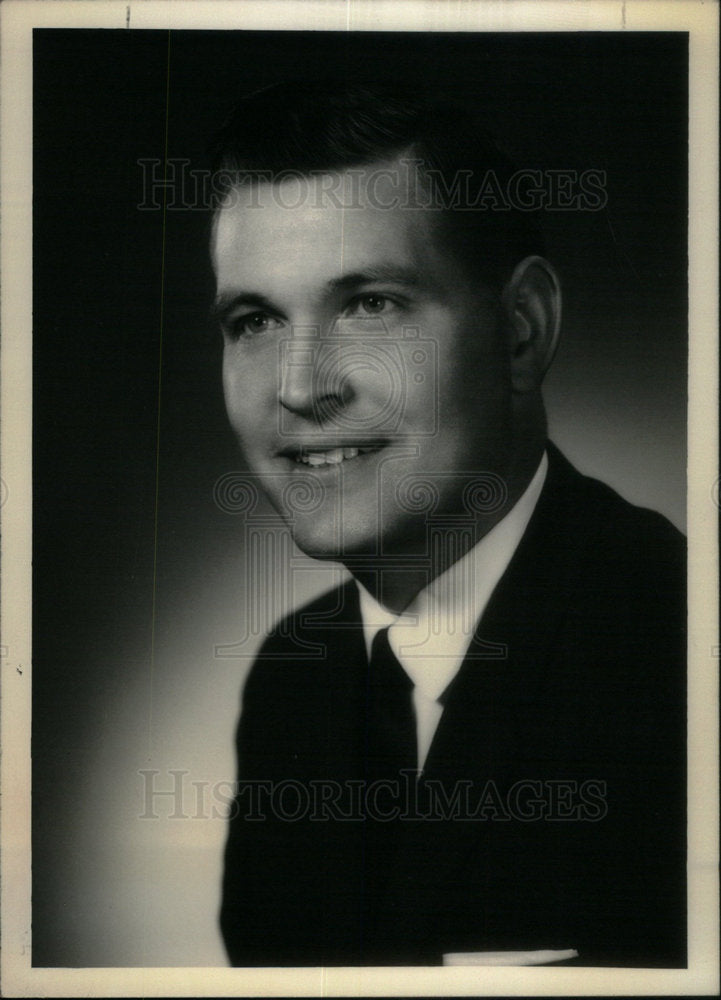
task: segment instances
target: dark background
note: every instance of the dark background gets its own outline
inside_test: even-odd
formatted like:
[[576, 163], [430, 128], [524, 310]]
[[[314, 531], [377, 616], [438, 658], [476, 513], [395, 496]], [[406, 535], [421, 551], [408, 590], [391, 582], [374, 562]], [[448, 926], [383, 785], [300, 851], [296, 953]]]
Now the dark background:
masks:
[[[232, 732], [247, 657], [217, 659], [213, 645], [243, 635], [247, 605], [242, 531], [213, 501], [213, 485], [223, 473], [241, 466], [225, 422], [219, 380], [220, 338], [206, 320], [213, 288], [207, 257], [207, 212], [173, 209], [144, 210], [142, 159], [187, 159], [202, 169], [206, 139], [240, 94], [288, 75], [449, 82], [477, 95], [495, 134], [521, 167], [606, 170], [608, 202], [604, 211], [544, 212], [549, 251], [565, 285], [564, 339], [547, 391], [551, 436], [580, 468], [607, 480], [629, 499], [660, 510], [683, 528], [685, 507], [687, 47], [685, 34], [482, 34], [36, 30], [34, 81], [34, 475], [33, 962], [38, 965], [211, 965], [222, 961], [215, 924], [223, 819], [138, 821], [143, 807], [139, 768], [158, 769], [158, 787], [170, 788], [169, 768], [188, 770], [188, 781], [233, 779]], [[331, 585], [326, 576], [306, 588]]]

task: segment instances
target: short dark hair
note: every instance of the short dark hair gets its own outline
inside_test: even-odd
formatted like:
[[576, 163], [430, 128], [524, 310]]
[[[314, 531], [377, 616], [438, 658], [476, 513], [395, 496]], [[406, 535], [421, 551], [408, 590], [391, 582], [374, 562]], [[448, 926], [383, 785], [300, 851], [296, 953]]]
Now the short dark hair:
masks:
[[408, 155], [418, 166], [418, 176], [445, 223], [444, 234], [462, 261], [500, 290], [519, 261], [532, 254], [544, 254], [545, 248], [536, 212], [520, 210], [514, 203], [500, 203], [495, 193], [504, 191], [517, 168], [488, 134], [477, 108], [469, 100], [452, 93], [397, 86], [348, 84], [335, 80], [291, 81], [276, 84], [243, 97], [211, 141], [209, 149], [218, 204], [243, 177], [269, 180], [288, 172], [306, 175], [341, 170]]

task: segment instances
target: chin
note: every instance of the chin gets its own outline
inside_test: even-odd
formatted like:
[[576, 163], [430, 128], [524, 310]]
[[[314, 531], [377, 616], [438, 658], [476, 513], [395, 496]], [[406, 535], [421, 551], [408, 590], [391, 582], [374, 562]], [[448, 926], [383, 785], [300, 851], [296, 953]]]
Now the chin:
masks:
[[283, 517], [295, 545], [303, 554], [316, 559], [327, 561], [340, 560], [341, 547], [341, 531], [338, 524], [325, 522], [319, 518], [315, 520], [311, 517]]
[[343, 544], [341, 544], [338, 532], [325, 532], [317, 530], [299, 530], [297, 525], [289, 526], [294, 544], [304, 555], [327, 562], [345, 562], [349, 560], [370, 558], [379, 562], [379, 543], [375, 535], [369, 536], [349, 531], [344, 525], [343, 534]]
[[375, 524], [372, 531], [365, 530], [361, 525], [355, 526], [347, 517], [344, 521], [342, 527], [335, 521], [325, 522], [320, 518], [313, 520], [312, 516], [301, 520], [296, 517], [292, 523], [286, 522], [296, 547], [307, 556], [324, 561], [342, 561], [349, 556], [373, 556], [377, 559], [380, 547]]
[[366, 565], [370, 559], [374, 567], [382, 569], [383, 557], [392, 557], [395, 569], [399, 566], [397, 560], [405, 555], [413, 557], [413, 567], [419, 556], [428, 555], [428, 543], [425, 518], [421, 518], [418, 523], [395, 525], [385, 525], [380, 535], [374, 519], [372, 527], [363, 523], [361, 518], [357, 524], [346, 516], [341, 530], [335, 525], [324, 525], [319, 521], [300, 524], [296, 521], [288, 526], [297, 548], [307, 556], [320, 560], [345, 563]]
[[292, 528], [291, 533], [295, 545], [304, 555], [318, 560], [342, 562], [348, 557], [361, 556], [372, 556], [377, 558], [378, 545], [376, 540], [344, 537], [344, 543], [342, 547], [337, 536], [330, 537], [319, 532], [302, 532]]

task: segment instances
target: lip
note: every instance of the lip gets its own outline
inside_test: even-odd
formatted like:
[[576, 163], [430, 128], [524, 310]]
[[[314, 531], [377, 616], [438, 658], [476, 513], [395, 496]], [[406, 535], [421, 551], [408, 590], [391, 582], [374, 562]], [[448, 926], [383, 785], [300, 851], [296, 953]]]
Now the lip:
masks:
[[[351, 463], [368, 458], [377, 453], [387, 446], [388, 442], [384, 440], [337, 440], [329, 441], [325, 438], [323, 441], [307, 442], [297, 442], [284, 446], [276, 452], [277, 456], [291, 463], [294, 468], [320, 473]], [[345, 454], [343, 458], [334, 461], [318, 464], [306, 460], [309, 456], [326, 454], [332, 452], [345, 452], [350, 449], [356, 451], [354, 455]]]
[[389, 443], [386, 439], [368, 440], [351, 439], [333, 440], [324, 439], [316, 441], [296, 442], [284, 446], [276, 451], [277, 456], [294, 459], [314, 453], [320, 454], [332, 451], [352, 448], [357, 449], [362, 454], [380, 450]]

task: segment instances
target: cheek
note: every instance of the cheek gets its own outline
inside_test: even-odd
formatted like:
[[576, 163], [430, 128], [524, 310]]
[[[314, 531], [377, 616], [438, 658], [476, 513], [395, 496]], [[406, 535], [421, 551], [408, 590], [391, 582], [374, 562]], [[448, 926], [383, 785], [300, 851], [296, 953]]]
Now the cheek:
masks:
[[462, 419], [467, 419], [475, 414], [480, 418], [486, 413], [504, 409], [510, 401], [510, 370], [504, 356], [486, 353], [482, 356], [466, 357], [461, 355], [451, 358], [448, 364], [439, 368], [439, 401], [442, 414], [448, 419], [453, 419], [453, 414]]
[[499, 398], [510, 384], [510, 367], [499, 321], [492, 310], [477, 306], [467, 308], [445, 317], [435, 328], [435, 335], [440, 393], [450, 404], [460, 404], [474, 397], [481, 406], [483, 399]]
[[234, 423], [234, 417], [237, 407], [239, 399], [241, 395], [237, 370], [228, 359], [227, 349], [223, 359], [222, 376], [223, 390], [226, 408], [231, 423]]
[[238, 436], [245, 438], [258, 423], [258, 412], [260, 395], [259, 388], [261, 381], [257, 375], [249, 378], [249, 366], [241, 364], [233, 352], [226, 349], [223, 361], [222, 380], [226, 410], [231, 426]]

